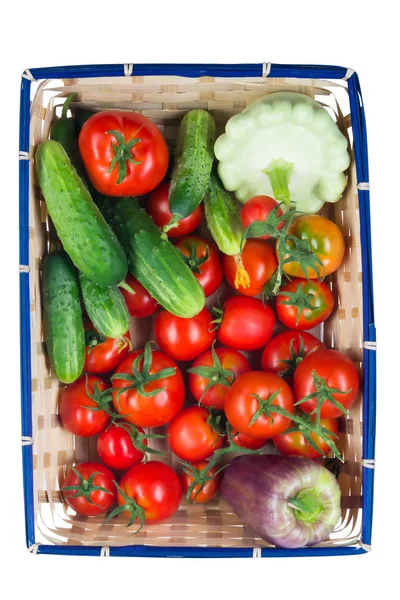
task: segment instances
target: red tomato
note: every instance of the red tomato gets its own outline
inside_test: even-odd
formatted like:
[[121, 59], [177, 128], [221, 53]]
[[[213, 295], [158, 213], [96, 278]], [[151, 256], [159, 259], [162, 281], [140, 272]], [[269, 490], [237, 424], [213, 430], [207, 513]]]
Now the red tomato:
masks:
[[223, 312], [217, 334], [217, 338], [223, 345], [240, 350], [248, 351], [253, 350], [257, 350], [263, 346], [271, 339], [276, 320], [272, 309], [268, 306], [263, 304], [259, 299], [240, 296], [232, 296], [223, 304]]
[[130, 315], [134, 317], [149, 317], [156, 313], [160, 306], [158, 303], [149, 293], [135, 277], [129, 274], [124, 281], [136, 292], [133, 294], [126, 289], [120, 288], [121, 292], [123, 295]]
[[291, 422], [290, 418], [274, 411], [274, 406], [293, 414], [294, 409], [294, 400], [292, 392], [288, 384], [276, 374], [259, 371], [251, 371], [242, 375], [234, 382], [229, 390], [225, 400], [225, 411], [227, 419], [234, 429], [251, 436], [266, 439], [273, 437], [286, 430]]
[[[62, 390], [59, 405], [59, 414], [63, 427], [75, 435], [85, 437], [91, 436], [96, 434], [103, 430], [109, 421], [108, 407], [111, 400], [111, 393], [105, 381], [97, 376], [89, 375], [83, 375], [72, 383], [68, 385]], [[100, 410], [90, 410], [95, 408]]]
[[182, 494], [180, 479], [173, 469], [166, 464], [155, 460], [136, 465], [126, 472], [120, 481], [117, 497], [118, 507], [114, 513], [122, 512], [130, 518], [129, 526], [138, 518], [142, 527], [145, 522], [156, 523], [168, 519], [178, 510]]
[[271, 246], [267, 243], [256, 239], [248, 239], [244, 247], [242, 254], [242, 261], [244, 268], [248, 274], [250, 279], [249, 285], [245, 287], [242, 285], [235, 286], [235, 281], [237, 269], [237, 261], [235, 256], [223, 255], [223, 267], [225, 276], [229, 284], [240, 293], [247, 296], [256, 296], [260, 294], [266, 284], [271, 278], [277, 268], [278, 264], [275, 252]]
[[192, 394], [197, 401], [203, 405], [217, 409], [223, 410], [225, 397], [228, 390], [231, 384], [235, 378], [251, 369], [249, 362], [241, 353], [236, 350], [225, 348], [219, 348], [206, 351], [196, 359], [189, 370], [189, 387]]
[[190, 496], [186, 500], [199, 504], [207, 503], [215, 497], [219, 490], [221, 482], [221, 476], [216, 466], [212, 467], [205, 474], [204, 471], [208, 466], [208, 461], [198, 461], [189, 464], [183, 467], [183, 471], [181, 475], [181, 479], [183, 494], [186, 495], [190, 492]]
[[[272, 441], [281, 454], [288, 456], [301, 456], [312, 459], [318, 458], [330, 452], [330, 447], [323, 438], [312, 431], [310, 435], [313, 441], [319, 449], [319, 452], [307, 441], [301, 430], [298, 430], [287, 433], [283, 433], [273, 438]], [[338, 419], [321, 419], [320, 425], [333, 434], [331, 435], [327, 434], [334, 442], [339, 431]]]
[[214, 243], [197, 236], [189, 236], [177, 241], [176, 246], [182, 254], [185, 261], [203, 288], [206, 298], [217, 290], [221, 283], [223, 278], [223, 272], [218, 251]]
[[305, 332], [291, 331], [285, 331], [272, 339], [265, 348], [262, 355], [262, 370], [274, 373], [286, 378], [292, 378], [294, 372], [298, 365], [309, 352], [317, 348], [325, 348], [324, 344], [318, 339], [309, 333]]
[[[321, 418], [335, 418], [345, 413], [352, 405], [356, 401], [359, 389], [359, 378], [357, 370], [349, 357], [342, 353], [335, 350], [319, 349], [305, 357], [295, 370], [293, 383], [296, 400], [300, 408], [307, 413], [318, 414], [319, 409]], [[310, 395], [314, 396], [307, 399]]]
[[[259, 221], [264, 222], [273, 209], [275, 209], [275, 215], [278, 219], [283, 213], [278, 203], [274, 198], [264, 195], [258, 195], [251, 198], [246, 202], [241, 211], [241, 218], [243, 226], [245, 229], [254, 222]], [[283, 226], [283, 220], [276, 225], [275, 229], [280, 230]], [[257, 238], [260, 240], [265, 240], [270, 238], [270, 235], [265, 235]]]
[[234, 430], [233, 429], [232, 434], [233, 440], [235, 444], [241, 447], [250, 449], [257, 450], [265, 446], [269, 439], [257, 438]]
[[113, 384], [113, 401], [115, 409], [128, 421], [139, 427], [159, 427], [169, 422], [181, 410], [185, 397], [185, 387], [181, 372], [176, 364], [171, 358], [156, 350], [152, 350], [148, 342], [144, 349], [134, 351], [128, 354], [115, 373], [112, 378]]
[[141, 427], [136, 428], [133, 424], [123, 421], [118, 421], [100, 433], [97, 443], [97, 450], [100, 460], [109, 467], [116, 470], [126, 470], [143, 460], [147, 447], [147, 440], [144, 431]]
[[292, 329], [303, 330], [311, 329], [328, 319], [332, 312], [335, 304], [332, 292], [328, 285], [323, 282], [312, 281], [308, 281], [304, 279], [294, 279], [280, 289], [276, 299], [276, 310], [279, 320], [286, 326]]
[[206, 407], [192, 406], [181, 411], [171, 422], [168, 427], [168, 440], [171, 450], [180, 458], [187, 461], [194, 461], [203, 460], [211, 456], [214, 452], [222, 446], [224, 438], [224, 434], [217, 431], [213, 428], [213, 419], [212, 414]]
[[211, 346], [215, 338], [214, 326], [212, 322], [213, 318], [207, 308], [203, 308], [199, 314], [191, 318], [184, 318], [178, 317], [164, 310], [157, 315], [155, 321], [155, 337], [157, 345], [161, 348], [161, 350], [176, 360], [181, 361], [192, 360]]
[[132, 111], [124, 111], [110, 110], [94, 113], [83, 125], [79, 135], [79, 148], [89, 179], [98, 192], [107, 196], [136, 196], [145, 194], [156, 188], [166, 175], [169, 159], [168, 149], [165, 141], [160, 131], [153, 122], [143, 115]]
[[[162, 228], [170, 223], [172, 216], [169, 207], [169, 201], [168, 197], [170, 184], [169, 182], [164, 182], [151, 193], [148, 198], [146, 204], [146, 210], [158, 227]], [[168, 238], [178, 238], [190, 234], [198, 228], [203, 218], [203, 209], [201, 204], [190, 215], [178, 221], [177, 225], [167, 231]]]
[[123, 337], [116, 339], [108, 338], [96, 330], [92, 323], [86, 321], [85, 326], [85, 360], [84, 371], [88, 373], [97, 374], [109, 373], [114, 370], [127, 354], [131, 347], [130, 342], [131, 338], [128, 330]]
[[105, 466], [99, 463], [93, 462], [84, 462], [69, 468], [62, 490], [64, 500], [75, 510], [77, 514], [85, 516], [94, 516], [103, 513], [111, 508], [116, 499], [116, 489], [113, 481], [114, 477], [113, 473]]

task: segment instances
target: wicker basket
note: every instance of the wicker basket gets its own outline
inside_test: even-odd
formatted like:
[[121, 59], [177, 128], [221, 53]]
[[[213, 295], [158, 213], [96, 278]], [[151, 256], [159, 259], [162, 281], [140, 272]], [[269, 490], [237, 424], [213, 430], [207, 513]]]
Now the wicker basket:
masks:
[[[32, 552], [158, 556], [248, 556], [346, 554], [361, 553], [370, 549], [371, 536], [375, 416], [375, 332], [373, 322], [372, 282], [370, 246], [368, 173], [364, 116], [357, 74], [339, 67], [263, 65], [119, 65], [25, 70], [22, 78], [20, 148], [20, 220], [22, 431], [27, 546]], [[76, 438], [62, 428], [58, 415], [59, 382], [52, 376], [44, 343], [40, 283], [42, 260], [49, 244], [49, 225], [45, 204], [36, 183], [33, 160], [35, 149], [48, 135], [51, 121], [69, 92], [77, 92], [76, 107], [131, 109], [142, 112], [159, 126], [167, 141], [174, 142], [180, 119], [187, 110], [198, 107], [210, 110], [217, 124], [217, 134], [223, 131], [227, 119], [264, 95], [281, 90], [296, 91], [309, 95], [324, 104], [348, 139], [352, 157], [345, 194], [338, 203], [324, 206], [325, 214], [341, 227], [346, 240], [346, 253], [343, 265], [329, 279], [338, 303], [333, 315], [317, 333], [326, 343], [348, 354], [358, 367], [363, 381], [363, 392], [351, 409], [349, 418], [341, 418], [339, 448], [346, 459], [338, 477], [342, 493], [342, 517], [329, 540], [315, 547], [291, 551], [274, 548], [261, 540], [235, 516], [220, 498], [205, 506], [183, 504], [169, 522], [147, 526], [134, 537], [129, 531], [122, 516], [102, 527], [102, 518], [79, 518], [62, 500], [60, 492], [68, 465], [97, 456], [95, 439]], [[135, 347], [140, 347], [151, 335], [151, 319], [139, 324], [132, 319], [131, 329]], [[174, 462], [170, 452], [166, 460]]]

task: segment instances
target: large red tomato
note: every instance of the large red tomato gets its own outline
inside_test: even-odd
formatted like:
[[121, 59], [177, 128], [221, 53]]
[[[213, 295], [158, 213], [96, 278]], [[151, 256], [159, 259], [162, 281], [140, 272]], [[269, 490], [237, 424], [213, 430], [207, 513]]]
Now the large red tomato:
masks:
[[137, 196], [145, 194], [156, 188], [166, 175], [169, 159], [168, 147], [160, 131], [153, 122], [143, 115], [132, 111], [124, 111], [110, 110], [94, 113], [83, 125], [79, 135], [79, 148], [89, 179], [98, 192], [107, 196]]
[[[275, 227], [272, 229], [271, 234], [274, 234], [276, 230], [282, 229], [284, 222], [280, 217], [284, 214], [283, 213], [278, 203], [274, 198], [264, 195], [258, 195], [251, 198], [246, 202], [241, 211], [241, 218], [243, 226], [245, 229], [255, 222], [264, 222], [274, 209], [274, 223]], [[256, 236], [262, 240], [268, 239], [272, 236], [267, 234], [262, 236]], [[252, 237], [251, 235], [247, 237]]]
[[128, 330], [123, 337], [117, 339], [109, 338], [98, 332], [96, 328], [89, 321], [85, 325], [85, 360], [84, 371], [93, 374], [100, 374], [109, 373], [114, 370], [127, 354], [131, 348], [130, 335]]
[[168, 440], [171, 450], [180, 458], [187, 461], [194, 461], [203, 460], [211, 456], [214, 452], [222, 446], [224, 439], [224, 432], [217, 430], [218, 416], [213, 415], [206, 407], [196, 406], [191, 406], [181, 411], [170, 423], [168, 429]]
[[126, 470], [138, 463], [142, 461], [147, 450], [147, 438], [142, 428], [137, 428], [132, 424], [122, 420], [118, 420], [109, 427], [101, 432], [98, 438], [97, 445], [97, 450], [100, 460], [109, 467], [116, 470]]
[[249, 276], [249, 286], [237, 285], [236, 287], [235, 282], [237, 267], [237, 261], [235, 256], [223, 255], [223, 267], [226, 279], [231, 286], [243, 295], [250, 296], [256, 296], [261, 294], [266, 283], [270, 280], [278, 265], [275, 251], [268, 243], [255, 239], [248, 239], [242, 251], [242, 263]]
[[176, 246], [182, 254], [185, 261], [203, 288], [206, 298], [217, 290], [221, 283], [223, 278], [223, 272], [218, 251], [214, 243], [197, 236], [188, 236], [179, 240], [176, 244]]
[[[331, 449], [329, 445], [323, 437], [312, 431], [305, 435], [299, 426], [296, 426], [295, 431], [286, 432], [274, 437], [272, 441], [281, 454], [288, 456], [301, 456], [312, 459], [318, 458], [329, 453]], [[338, 419], [321, 419], [320, 424], [323, 429], [324, 434], [334, 442], [339, 431]], [[306, 441], [308, 436], [310, 441]]]
[[132, 293], [125, 289], [120, 288], [125, 300], [130, 315], [134, 317], [149, 317], [156, 313], [160, 306], [158, 303], [134, 276], [129, 273], [126, 278], [125, 281], [135, 293]]
[[218, 467], [214, 466], [209, 469], [207, 468], [209, 464], [207, 461], [196, 461], [182, 466], [181, 481], [184, 495], [186, 495], [187, 500], [196, 503], [206, 503], [213, 499], [219, 490], [222, 476], [218, 471]]
[[215, 334], [212, 316], [206, 307], [199, 314], [191, 318], [186, 318], [178, 317], [165, 310], [161, 311], [156, 317], [155, 322], [155, 338], [157, 343], [161, 350], [176, 360], [182, 361], [192, 360], [211, 346], [215, 338]]
[[287, 327], [292, 329], [303, 330], [311, 329], [328, 319], [332, 312], [335, 304], [333, 293], [327, 284], [323, 282], [312, 281], [308, 281], [304, 279], [294, 279], [289, 283], [281, 288], [276, 298], [276, 310], [279, 320]]
[[220, 323], [217, 332], [217, 338], [223, 345], [240, 350], [249, 351], [258, 349], [265, 345], [271, 339], [276, 320], [273, 311], [268, 305], [264, 305], [259, 299], [241, 296], [231, 296], [224, 304], [221, 312]]
[[62, 490], [63, 498], [79, 515], [88, 516], [94, 516], [103, 513], [111, 508], [116, 499], [116, 489], [113, 481], [114, 477], [113, 473], [105, 466], [99, 463], [93, 462], [84, 462], [69, 468]]
[[263, 352], [262, 357], [262, 369], [279, 375], [286, 378], [292, 378], [294, 372], [298, 365], [309, 352], [317, 348], [325, 348], [324, 344], [318, 339], [309, 333], [296, 331], [286, 331], [276, 336], [268, 343]]
[[89, 375], [83, 375], [72, 383], [65, 387], [61, 393], [59, 405], [59, 414], [63, 427], [75, 435], [86, 437], [94, 435], [103, 430], [109, 421], [110, 404], [112, 396], [105, 381], [97, 376]]
[[144, 349], [131, 352], [119, 366], [112, 378], [113, 384], [113, 400], [114, 406], [124, 419], [140, 427], [159, 427], [169, 422], [182, 408], [185, 397], [185, 388], [182, 374], [174, 361], [164, 354], [156, 350], [152, 350], [148, 342]]
[[[169, 206], [169, 192], [170, 182], [164, 182], [151, 193], [148, 198], [145, 206], [146, 210], [158, 227], [162, 228], [170, 223], [172, 216]], [[190, 234], [198, 228], [203, 218], [203, 208], [201, 203], [190, 215], [178, 221], [176, 225], [167, 231], [168, 238], [178, 238]]]

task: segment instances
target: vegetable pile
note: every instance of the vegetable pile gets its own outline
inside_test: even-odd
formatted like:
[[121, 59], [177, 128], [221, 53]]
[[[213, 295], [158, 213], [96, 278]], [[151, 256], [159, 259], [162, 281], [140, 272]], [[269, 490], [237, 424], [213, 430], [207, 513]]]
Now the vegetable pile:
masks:
[[[170, 149], [156, 125], [145, 116], [131, 111], [69, 112], [73, 97], [68, 97], [61, 117], [52, 124], [51, 139], [41, 143], [35, 155], [36, 173], [55, 234], [43, 264], [42, 286], [46, 344], [52, 372], [62, 384], [58, 413], [64, 428], [78, 437], [97, 436], [97, 459], [67, 467], [62, 489], [64, 501], [77, 513], [88, 517], [104, 514], [104, 522], [119, 517], [135, 533], [147, 524], [170, 519], [182, 502], [204, 504], [221, 494], [238, 517], [265, 540], [278, 546], [296, 548], [327, 540], [340, 517], [340, 489], [334, 475], [323, 465], [327, 454], [343, 462], [338, 446], [340, 421], [358, 398], [359, 375], [349, 356], [327, 346], [311, 330], [329, 319], [338, 306], [328, 276], [341, 266], [346, 246], [339, 226], [318, 213], [324, 202], [337, 202], [346, 186], [345, 170], [349, 164], [346, 140], [322, 105], [300, 94], [270, 94], [227, 122], [226, 132], [216, 139], [214, 116], [198, 108], [187, 112], [181, 122], [171, 164]], [[144, 344], [134, 338], [132, 319], [143, 321], [145, 330], [155, 332]], [[167, 443], [179, 466], [175, 471], [161, 450]]]

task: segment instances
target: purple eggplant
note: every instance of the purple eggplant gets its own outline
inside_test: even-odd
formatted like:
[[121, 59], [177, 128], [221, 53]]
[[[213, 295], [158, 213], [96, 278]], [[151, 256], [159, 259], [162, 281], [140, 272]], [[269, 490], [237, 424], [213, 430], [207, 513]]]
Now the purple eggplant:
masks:
[[271, 455], [245, 455], [234, 458], [230, 466], [226, 469], [221, 488], [221, 494], [241, 521], [250, 526], [262, 539], [281, 548], [298, 548], [317, 544], [327, 539], [337, 523], [341, 514], [340, 503], [341, 495], [339, 486], [333, 474], [320, 464], [310, 459], [299, 457], [287, 457]]

